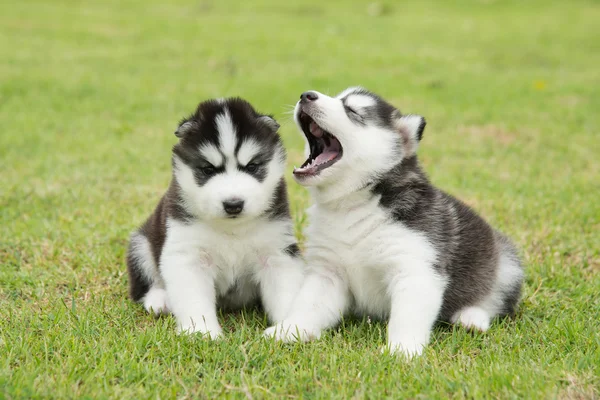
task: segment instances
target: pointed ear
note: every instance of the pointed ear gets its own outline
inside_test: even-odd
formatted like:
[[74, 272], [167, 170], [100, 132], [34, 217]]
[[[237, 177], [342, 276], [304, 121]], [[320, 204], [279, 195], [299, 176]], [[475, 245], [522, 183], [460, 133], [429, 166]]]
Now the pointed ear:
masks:
[[406, 115], [401, 115], [399, 111], [394, 115], [396, 127], [402, 138], [402, 142], [405, 154], [410, 155], [414, 154], [418, 147], [419, 141], [421, 140], [426, 123], [425, 119], [422, 116], [410, 114]]
[[399, 126], [402, 131], [410, 137], [408, 138], [418, 141], [422, 139], [423, 134], [426, 124], [426, 120], [421, 116], [412, 114], [408, 114], [400, 117], [398, 121]]
[[184, 121], [180, 123], [179, 127], [177, 129], [174, 133], [178, 138], [181, 138], [185, 136], [193, 129], [197, 127], [197, 123], [194, 121], [184, 120]]
[[270, 128], [273, 132], [277, 132], [280, 127], [279, 123], [271, 116], [267, 115], [266, 115], [259, 117], [259, 121], [263, 124]]

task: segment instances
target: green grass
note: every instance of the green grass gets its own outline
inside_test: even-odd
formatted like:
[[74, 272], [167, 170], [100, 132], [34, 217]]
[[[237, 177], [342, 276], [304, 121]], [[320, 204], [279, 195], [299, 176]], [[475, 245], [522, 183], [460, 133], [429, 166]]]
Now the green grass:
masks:
[[[600, 394], [600, 124], [600, 4], [596, 1], [482, 1], [374, 3], [306, 0], [299, 2], [181, 0], [176, 3], [155, 0], [41, 1], [5, 2], [0, 13], [0, 398], [195, 398], [199, 397], [424, 398], [598, 398]], [[424, 356], [409, 362], [378, 352], [385, 341], [385, 324], [351, 319], [313, 343], [284, 346], [261, 339], [266, 319], [257, 310], [221, 315], [227, 336], [217, 343], [175, 334], [173, 318], [153, 319], [128, 300], [124, 257], [128, 233], [146, 217], [168, 185], [174, 126], [203, 98], [240, 95], [280, 120], [291, 166], [300, 162], [303, 143], [287, 112], [303, 90], [311, 88], [330, 93], [359, 83], [381, 94], [404, 111], [424, 114], [429, 122], [420, 150], [423, 166], [437, 185], [467, 201], [496, 226], [511, 236], [523, 251], [527, 272], [522, 308], [515, 319], [496, 322], [487, 334], [470, 334], [459, 328], [438, 328]], [[290, 180], [291, 199], [300, 238], [306, 222], [302, 212], [309, 202], [306, 191]]]

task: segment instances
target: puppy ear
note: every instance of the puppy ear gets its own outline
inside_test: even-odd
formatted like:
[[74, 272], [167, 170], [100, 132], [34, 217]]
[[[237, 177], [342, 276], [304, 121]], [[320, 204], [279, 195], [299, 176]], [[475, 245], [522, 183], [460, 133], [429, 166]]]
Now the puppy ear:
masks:
[[185, 136], [193, 129], [197, 127], [197, 123], [194, 121], [185, 120], [183, 121], [182, 121], [177, 129], [174, 133], [178, 138], [181, 138]]
[[401, 116], [398, 123], [401, 129], [412, 139], [416, 140], [417, 142], [421, 140], [423, 135], [424, 130], [426, 125], [426, 120], [422, 116], [411, 114]]
[[267, 115], [266, 115], [259, 117], [259, 121], [263, 124], [270, 128], [272, 131], [277, 132], [280, 127], [279, 123], [271, 116]]
[[396, 118], [396, 126], [402, 137], [404, 148], [410, 154], [416, 152], [419, 142], [422, 138], [426, 124], [426, 120], [421, 116], [412, 114], [402, 115], [398, 112]]

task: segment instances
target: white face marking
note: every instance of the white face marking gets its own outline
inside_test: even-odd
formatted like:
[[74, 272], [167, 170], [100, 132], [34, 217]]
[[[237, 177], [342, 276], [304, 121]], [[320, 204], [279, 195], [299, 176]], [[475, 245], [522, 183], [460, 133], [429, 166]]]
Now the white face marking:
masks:
[[211, 145], [204, 145], [200, 147], [200, 152], [203, 157], [211, 164], [215, 167], [221, 167], [224, 162], [223, 157], [219, 150], [215, 146]]
[[259, 154], [262, 150], [257, 142], [251, 139], [248, 139], [243, 142], [238, 152], [237, 157], [239, 164], [243, 166], [247, 165], [255, 156]]
[[221, 152], [226, 156], [228, 167], [235, 166], [235, 157], [234, 155], [236, 143], [236, 130], [229, 112], [225, 107], [223, 114], [219, 114], [215, 119], [216, 128], [219, 134], [220, 146]]
[[350, 87], [346, 89], [337, 96], [335, 97], [339, 99], [340, 99], [345, 97], [352, 93], [360, 91], [364, 89], [359, 86], [354, 86], [356, 87]]
[[360, 109], [373, 106], [376, 104], [375, 100], [369, 96], [358, 94], [354, 94], [356, 95], [351, 95], [347, 97], [345, 101], [347, 106], [353, 109]]

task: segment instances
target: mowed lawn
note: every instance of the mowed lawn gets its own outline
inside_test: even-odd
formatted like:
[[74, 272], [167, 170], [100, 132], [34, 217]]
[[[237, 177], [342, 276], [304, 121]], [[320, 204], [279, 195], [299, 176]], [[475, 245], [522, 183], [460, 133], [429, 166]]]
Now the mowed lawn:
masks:
[[[366, 2], [305, 0], [300, 2], [195, 0], [13, 1], [3, 3], [0, 16], [0, 398], [285, 398], [599, 398], [600, 390], [600, 4], [596, 1], [512, 1]], [[302, 162], [303, 139], [292, 124], [290, 110], [302, 91], [312, 88], [332, 95], [350, 85], [362, 85], [382, 95], [405, 112], [422, 114], [429, 120], [419, 152], [425, 169], [437, 185], [466, 201], [519, 244], [527, 269], [522, 306], [516, 318], [495, 322], [487, 334], [471, 334], [458, 327], [438, 326], [424, 356], [410, 361], [379, 353], [385, 342], [386, 324], [368, 319], [350, 319], [312, 344], [283, 345], [265, 340], [260, 336], [267, 323], [261, 311], [250, 310], [221, 316], [226, 338], [216, 342], [176, 334], [173, 318], [154, 319], [128, 300], [124, 257], [129, 232], [146, 218], [167, 186], [170, 178], [170, 151], [177, 122], [205, 98], [239, 95], [251, 101], [260, 111], [273, 113], [281, 124], [291, 166]], [[293, 212], [300, 241], [309, 199], [306, 191], [288, 178]]]

